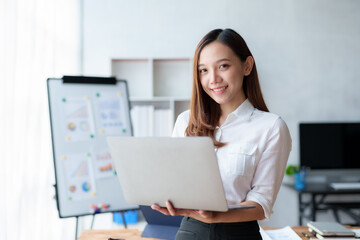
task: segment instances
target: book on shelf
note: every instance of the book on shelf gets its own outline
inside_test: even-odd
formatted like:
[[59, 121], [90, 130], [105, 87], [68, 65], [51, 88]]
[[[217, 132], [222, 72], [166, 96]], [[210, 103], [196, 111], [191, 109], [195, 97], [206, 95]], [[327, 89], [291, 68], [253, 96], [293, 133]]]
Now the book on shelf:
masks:
[[154, 114], [154, 133], [153, 131], [154, 136], [171, 136], [172, 134], [172, 127], [173, 129], [172, 122], [171, 113], [170, 109], [155, 109]]
[[131, 110], [131, 118], [132, 118], [134, 137], [143, 137], [154, 136], [158, 137], [165, 136], [171, 136], [173, 127], [172, 120], [172, 111], [169, 109], [156, 108], [152, 105], [136, 105]]
[[309, 231], [316, 235], [316, 237], [324, 239], [326, 239], [326, 237], [332, 237], [330, 238], [339, 237], [343, 238], [345, 237], [349, 237], [354, 238], [355, 234], [355, 233], [341, 224], [336, 222], [324, 222], [312, 221], [307, 223], [307, 225], [309, 229]]

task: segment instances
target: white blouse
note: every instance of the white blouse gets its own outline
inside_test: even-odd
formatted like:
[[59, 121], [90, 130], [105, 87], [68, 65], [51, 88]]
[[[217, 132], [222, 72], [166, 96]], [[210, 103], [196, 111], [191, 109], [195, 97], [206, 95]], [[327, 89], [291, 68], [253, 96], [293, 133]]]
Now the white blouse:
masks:
[[[274, 114], [258, 110], [247, 99], [233, 112], [229, 114], [226, 120], [222, 126], [216, 128], [215, 133], [215, 137], [217, 141], [229, 143], [226, 145], [216, 150], [217, 158], [227, 200], [229, 204], [239, 203], [245, 201], [254, 201], [261, 205], [264, 211], [266, 220], [270, 217], [274, 203], [281, 185], [289, 155], [291, 150], [291, 137], [286, 124], [280, 117]], [[173, 132], [173, 137], [184, 137], [186, 129], [188, 125], [190, 111], [188, 110], [179, 115], [175, 124]]]

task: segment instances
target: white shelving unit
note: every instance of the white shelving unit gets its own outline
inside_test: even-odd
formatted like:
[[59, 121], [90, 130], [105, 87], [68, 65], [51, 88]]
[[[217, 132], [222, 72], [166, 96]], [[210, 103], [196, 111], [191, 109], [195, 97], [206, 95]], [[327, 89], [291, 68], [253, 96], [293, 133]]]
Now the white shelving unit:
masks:
[[133, 122], [134, 132], [134, 136], [170, 136], [175, 120], [180, 113], [189, 108], [190, 99], [192, 88], [192, 58], [163, 58], [159, 59], [147, 58], [138, 58], [136, 59], [112, 59], [111, 63], [112, 75], [120, 79], [127, 80], [128, 84]]

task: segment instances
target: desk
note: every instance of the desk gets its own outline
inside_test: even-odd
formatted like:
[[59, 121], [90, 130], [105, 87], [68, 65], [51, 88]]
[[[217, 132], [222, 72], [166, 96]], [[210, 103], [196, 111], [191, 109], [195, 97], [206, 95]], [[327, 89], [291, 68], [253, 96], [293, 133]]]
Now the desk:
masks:
[[[332, 195], [343, 195], [360, 194], [360, 190], [335, 190], [329, 187], [328, 183], [314, 183], [308, 184], [304, 190], [296, 190], [292, 184], [284, 183], [283, 185], [297, 191], [298, 195], [299, 207], [299, 225], [303, 225], [303, 218], [306, 218], [312, 221], [316, 221], [316, 215], [317, 211], [332, 210], [335, 218], [337, 222], [341, 223], [338, 212], [341, 211], [345, 213], [355, 220], [358, 226], [360, 223], [360, 216], [352, 211], [352, 209], [360, 209], [360, 202], [348, 202], [340, 201], [336, 202], [332, 201], [327, 201], [325, 197]], [[304, 197], [306, 195], [310, 195], [310, 199], [305, 201]], [[306, 215], [306, 210], [310, 210], [310, 214]]]
[[[127, 240], [157, 240], [159, 239], [149, 238], [141, 238], [141, 231], [134, 229], [118, 229], [114, 230], [84, 230], [80, 237], [79, 236], [78, 240], [106, 240], [110, 237], [117, 238], [123, 238]], [[307, 238], [302, 235], [302, 232], [309, 234], [308, 227], [304, 226], [293, 226], [292, 229], [304, 240], [308, 240]], [[264, 230], [268, 230], [272, 228], [269, 228], [264, 227], [263, 226]], [[358, 229], [360, 228], [360, 227], [352, 227]]]
[[110, 230], [84, 230], [78, 239], [79, 240], [106, 240], [109, 238], [123, 238], [127, 240], [157, 240], [159, 239], [151, 238], [142, 238], [141, 235], [142, 232], [136, 229], [112, 229]]

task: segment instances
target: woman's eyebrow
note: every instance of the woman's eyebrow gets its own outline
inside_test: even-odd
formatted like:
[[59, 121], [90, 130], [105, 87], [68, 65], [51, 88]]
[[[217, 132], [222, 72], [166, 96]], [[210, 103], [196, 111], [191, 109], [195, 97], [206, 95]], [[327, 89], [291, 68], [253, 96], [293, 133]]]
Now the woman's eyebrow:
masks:
[[[218, 63], [224, 61], [232, 61], [228, 58], [222, 58], [216, 61], [216, 63]], [[205, 64], [198, 64], [198, 67], [205, 66]]]
[[229, 61], [231, 60], [228, 58], [223, 58], [216, 61], [216, 62]]

